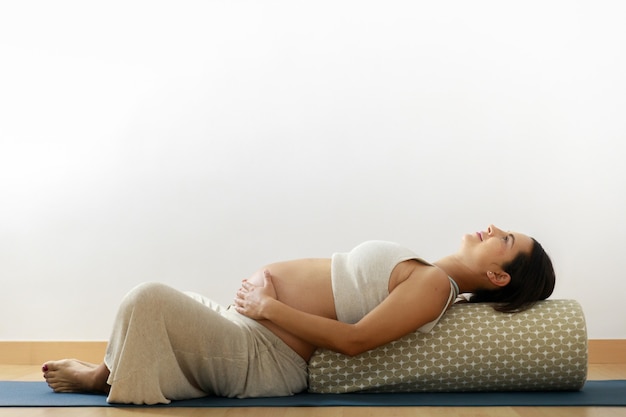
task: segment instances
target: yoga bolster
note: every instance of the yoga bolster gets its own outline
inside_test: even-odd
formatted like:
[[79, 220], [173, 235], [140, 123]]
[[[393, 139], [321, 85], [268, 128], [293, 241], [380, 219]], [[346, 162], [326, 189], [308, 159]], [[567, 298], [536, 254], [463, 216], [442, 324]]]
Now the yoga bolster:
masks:
[[496, 312], [488, 303], [460, 303], [453, 305], [434, 329], [428, 334], [416, 332], [383, 346], [353, 357], [322, 349], [316, 350], [309, 363], [309, 391], [316, 393], [342, 393], [358, 391], [397, 392], [521, 391], [554, 390], [580, 390], [585, 382], [587, 373], [587, 336], [585, 320], [580, 304], [573, 300], [547, 300], [536, 303], [530, 310], [513, 314]]

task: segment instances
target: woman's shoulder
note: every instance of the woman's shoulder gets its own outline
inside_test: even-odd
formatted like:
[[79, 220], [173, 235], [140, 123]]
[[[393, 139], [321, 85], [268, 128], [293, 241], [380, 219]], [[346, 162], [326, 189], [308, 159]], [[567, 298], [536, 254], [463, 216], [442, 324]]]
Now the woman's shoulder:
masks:
[[369, 240], [363, 242], [355, 247], [351, 252], [365, 252], [369, 251], [374, 252], [402, 253], [411, 256], [416, 256], [414, 252], [407, 247], [395, 242], [383, 240]]

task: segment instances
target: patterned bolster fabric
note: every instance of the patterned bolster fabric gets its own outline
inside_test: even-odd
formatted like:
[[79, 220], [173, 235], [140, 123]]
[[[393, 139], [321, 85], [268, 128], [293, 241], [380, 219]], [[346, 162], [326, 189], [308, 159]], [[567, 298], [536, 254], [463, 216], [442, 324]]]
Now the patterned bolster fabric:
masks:
[[587, 330], [582, 308], [576, 300], [544, 300], [525, 311], [513, 314], [496, 312], [489, 303], [461, 303], [453, 305], [434, 329], [428, 334], [416, 332], [383, 346], [353, 357], [322, 349], [316, 350], [309, 363], [309, 393], [343, 393], [359, 391], [378, 392], [460, 392], [483, 391], [535, 391], [580, 390], [584, 384], [587, 374]]

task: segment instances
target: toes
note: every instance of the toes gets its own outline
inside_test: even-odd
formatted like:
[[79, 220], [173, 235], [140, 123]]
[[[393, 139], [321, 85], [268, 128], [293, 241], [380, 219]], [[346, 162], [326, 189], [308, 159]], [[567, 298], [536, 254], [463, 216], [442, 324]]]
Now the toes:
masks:
[[45, 373], [46, 372], [57, 370], [61, 366], [63, 361], [49, 361], [44, 363], [42, 367], [42, 371]]

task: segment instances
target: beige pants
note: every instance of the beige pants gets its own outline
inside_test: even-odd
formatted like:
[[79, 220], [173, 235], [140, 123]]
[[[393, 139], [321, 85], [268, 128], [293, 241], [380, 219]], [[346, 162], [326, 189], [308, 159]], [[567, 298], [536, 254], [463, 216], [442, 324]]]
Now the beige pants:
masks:
[[111, 387], [107, 402], [115, 403], [154, 404], [212, 395], [232, 397], [286, 396], [305, 390], [307, 386], [307, 363], [269, 330], [255, 321], [247, 318], [232, 310], [226, 309], [197, 294], [183, 293], [163, 284], [140, 284], [123, 299], [107, 349], [105, 363], [111, 372], [107, 382]]

